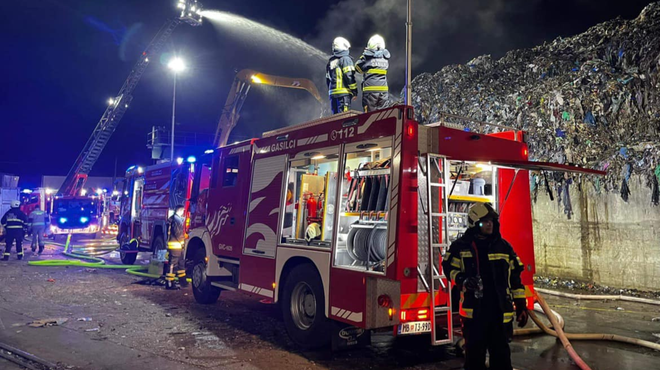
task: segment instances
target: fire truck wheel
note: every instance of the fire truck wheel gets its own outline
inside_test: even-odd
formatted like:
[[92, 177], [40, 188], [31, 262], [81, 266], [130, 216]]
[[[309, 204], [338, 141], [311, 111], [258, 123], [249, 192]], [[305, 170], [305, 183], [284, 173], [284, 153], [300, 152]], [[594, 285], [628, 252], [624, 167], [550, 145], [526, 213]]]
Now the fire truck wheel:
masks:
[[211, 285], [211, 283], [206, 274], [206, 268], [205, 253], [203, 250], [199, 250], [195, 256], [192, 277], [192, 289], [196, 301], [201, 304], [212, 304], [217, 301], [221, 293], [221, 289]]
[[154, 239], [153, 244], [153, 255], [157, 257], [159, 250], [164, 250], [168, 247], [167, 246], [164, 239], [162, 235], [159, 235]]
[[122, 250], [126, 247], [124, 246], [129, 247], [127, 245], [129, 241], [129, 235], [123, 232], [119, 240], [120, 248], [120, 258], [123, 264], [128, 265], [133, 265], [135, 262], [137, 258], [137, 253], [127, 253]]
[[331, 339], [330, 321], [325, 316], [325, 301], [322, 281], [316, 269], [311, 264], [303, 264], [294, 268], [287, 277], [283, 287], [282, 310], [285, 326], [289, 335], [296, 344], [306, 349], [322, 347], [328, 345]]

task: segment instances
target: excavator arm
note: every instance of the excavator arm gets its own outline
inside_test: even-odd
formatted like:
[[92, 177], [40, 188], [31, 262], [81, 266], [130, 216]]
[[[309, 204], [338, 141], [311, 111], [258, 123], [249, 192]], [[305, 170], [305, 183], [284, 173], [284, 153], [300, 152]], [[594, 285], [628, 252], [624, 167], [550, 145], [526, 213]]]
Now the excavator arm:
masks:
[[237, 73], [224, 106], [216, 132], [216, 146], [223, 146], [227, 144], [230, 133], [236, 125], [240, 117], [240, 112], [251, 86], [255, 84], [260, 84], [286, 88], [300, 89], [308, 91], [323, 107], [323, 101], [314, 83], [310, 79], [284, 77], [271, 75], [248, 69], [243, 69]]

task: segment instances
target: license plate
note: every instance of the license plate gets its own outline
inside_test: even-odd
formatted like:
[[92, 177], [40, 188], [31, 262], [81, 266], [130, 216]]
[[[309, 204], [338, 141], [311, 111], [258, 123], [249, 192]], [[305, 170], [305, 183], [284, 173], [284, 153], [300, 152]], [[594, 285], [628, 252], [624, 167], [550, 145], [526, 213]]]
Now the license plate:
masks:
[[429, 332], [431, 332], [431, 321], [421, 321], [419, 322], [413, 322], [403, 323], [398, 326], [398, 335], [415, 334]]

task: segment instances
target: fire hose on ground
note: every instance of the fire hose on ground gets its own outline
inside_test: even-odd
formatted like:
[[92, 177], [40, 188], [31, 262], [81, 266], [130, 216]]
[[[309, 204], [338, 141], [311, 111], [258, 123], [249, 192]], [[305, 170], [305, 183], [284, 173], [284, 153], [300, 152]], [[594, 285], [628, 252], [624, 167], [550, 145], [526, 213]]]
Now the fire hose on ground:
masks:
[[[569, 340], [583, 340], [596, 341], [605, 340], [637, 345], [660, 351], [660, 344], [635, 338], [628, 337], [612, 334], [565, 333], [563, 329], [564, 325], [563, 318], [550, 308], [546, 301], [542, 298], [538, 291], [544, 291], [551, 294], [559, 292], [548, 291], [544, 289], [536, 289], [535, 296], [537, 302], [533, 311], [528, 313], [538, 328], [520, 329], [514, 331], [514, 335], [527, 335], [541, 332], [556, 337], [560, 340], [572, 359], [580, 369], [587, 370], [591, 369], [580, 357], [572, 346]], [[541, 321], [534, 311], [540, 311], [538, 305], [551, 323], [550, 328]], [[610, 297], [621, 297], [619, 296], [588, 296], [600, 298], [584, 298], [584, 295], [577, 299], [612, 299]], [[640, 300], [634, 300], [634, 302], [643, 303], [658, 304], [658, 301], [648, 300], [640, 298]], [[578, 295], [570, 295], [562, 293], [557, 295], [571, 298]], [[625, 297], [628, 298], [638, 298], [636, 297]]]
[[[91, 268], [114, 269], [124, 269], [127, 273], [138, 276], [150, 278], [159, 278], [160, 275], [146, 273], [148, 266], [132, 265], [114, 265], [106, 264], [104, 260], [95, 256], [106, 254], [116, 250], [116, 246], [112, 245], [100, 246], [92, 248], [97, 252], [92, 255], [88, 253], [75, 252], [70, 244], [71, 240], [71, 235], [68, 236], [65, 244], [55, 243], [50, 243], [56, 245], [63, 246], [64, 250], [61, 254], [64, 256], [79, 259], [77, 260], [55, 260], [33, 261], [28, 262], [29, 265], [38, 266], [70, 266]], [[83, 262], [85, 261], [92, 261], [90, 262]]]
[[[604, 340], [637, 345], [660, 351], [660, 345], [649, 341], [612, 334], [565, 333], [563, 329], [565, 324], [564, 320], [557, 312], [553, 311], [539, 293], [540, 292], [573, 299], [614, 300], [619, 300], [650, 304], [660, 305], [660, 301], [635, 297], [619, 296], [614, 295], [604, 296], [592, 295], [588, 296], [557, 292], [544, 289], [537, 288], [535, 292], [536, 303], [533, 311], [528, 313], [538, 328], [516, 329], [514, 335], [526, 335], [544, 333], [556, 337], [560, 340], [570, 356], [577, 366], [584, 370], [592, 369], [579, 357], [569, 340]], [[93, 262], [65, 260], [29, 261], [28, 265], [43, 266], [71, 266], [95, 268], [124, 269], [128, 274], [152, 278], [159, 278], [159, 275], [145, 273], [147, 266], [123, 265], [107, 265], [104, 260], [84, 253], [70, 251], [71, 234], [69, 235], [65, 244], [52, 243], [64, 247], [63, 255], [69, 257]], [[95, 255], [109, 253], [115, 250], [115, 246], [100, 246], [93, 249], [101, 251]], [[544, 324], [534, 312], [543, 312], [550, 322], [551, 328]]]
[[616, 300], [648, 304], [656, 305], [660, 305], [660, 300], [649, 299], [638, 297], [627, 296], [621, 295], [588, 295], [574, 294], [561, 292], [545, 289], [539, 288], [535, 288], [536, 291], [541, 293], [546, 294], [568, 298], [579, 300]]

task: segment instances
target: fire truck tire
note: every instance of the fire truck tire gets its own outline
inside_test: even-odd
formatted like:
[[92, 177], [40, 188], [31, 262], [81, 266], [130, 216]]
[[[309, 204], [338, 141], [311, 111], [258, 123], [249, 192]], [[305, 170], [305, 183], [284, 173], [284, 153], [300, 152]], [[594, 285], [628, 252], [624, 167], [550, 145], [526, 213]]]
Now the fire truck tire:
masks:
[[137, 258], [138, 253], [128, 253], [121, 251], [120, 252], [120, 258], [122, 262], [122, 264], [127, 265], [133, 265], [135, 262]]
[[129, 240], [129, 236], [125, 233], [123, 233], [119, 239], [120, 247], [120, 258], [122, 262], [122, 264], [129, 265], [133, 265], [135, 262], [137, 258], [137, 253], [127, 253], [123, 251], [125, 245], [127, 245]]
[[158, 251], [167, 249], [167, 246], [164, 239], [162, 235], [158, 235], [154, 240], [153, 243], [153, 252], [154, 256], [158, 255]]
[[200, 250], [195, 254], [192, 278], [192, 290], [196, 301], [201, 304], [212, 304], [217, 301], [221, 293], [221, 289], [211, 285], [211, 282], [206, 275], [207, 265], [205, 259], [206, 255], [204, 250]]
[[321, 279], [315, 267], [310, 264], [303, 264], [297, 266], [290, 272], [283, 285], [282, 310], [284, 323], [288, 334], [296, 344], [305, 349], [318, 348], [329, 345], [331, 338], [330, 321], [325, 315], [325, 304], [324, 291]]

